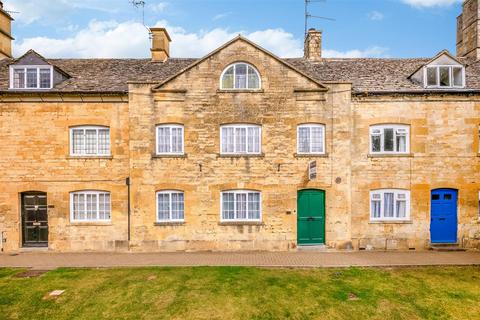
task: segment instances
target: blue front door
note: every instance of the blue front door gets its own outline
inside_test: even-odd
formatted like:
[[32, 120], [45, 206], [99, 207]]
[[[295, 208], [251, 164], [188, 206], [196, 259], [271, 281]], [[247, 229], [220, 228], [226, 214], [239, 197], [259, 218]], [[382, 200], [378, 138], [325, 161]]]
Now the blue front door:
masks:
[[457, 243], [457, 198], [458, 194], [457, 190], [449, 189], [436, 189], [431, 192], [431, 221], [430, 230], [432, 243]]

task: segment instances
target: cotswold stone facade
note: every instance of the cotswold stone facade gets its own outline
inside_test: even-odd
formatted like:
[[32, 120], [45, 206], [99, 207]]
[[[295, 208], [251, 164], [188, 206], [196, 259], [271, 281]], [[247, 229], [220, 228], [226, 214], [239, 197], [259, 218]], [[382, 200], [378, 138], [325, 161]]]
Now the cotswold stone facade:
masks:
[[305, 58], [281, 59], [242, 37], [235, 38], [202, 59], [178, 59], [170, 57], [169, 37], [165, 28], [153, 28], [152, 59], [47, 59], [32, 51], [16, 59], [6, 58], [0, 61], [0, 228], [3, 252], [11, 252], [35, 246], [55, 251], [184, 251], [294, 250], [303, 245], [322, 245], [335, 249], [426, 249], [439, 243], [468, 248], [480, 248], [479, 198], [480, 184], [479, 136], [480, 114], [480, 63], [463, 53], [456, 57], [444, 51], [432, 59], [326, 59], [321, 57], [321, 32], [311, 29], [305, 44]]

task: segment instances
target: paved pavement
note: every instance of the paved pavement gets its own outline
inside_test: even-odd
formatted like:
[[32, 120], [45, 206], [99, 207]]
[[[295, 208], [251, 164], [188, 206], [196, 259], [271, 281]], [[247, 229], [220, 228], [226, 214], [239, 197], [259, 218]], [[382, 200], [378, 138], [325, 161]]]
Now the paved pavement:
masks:
[[461, 265], [480, 265], [480, 252], [371, 252], [362, 251], [358, 252], [263, 252], [241, 253], [210, 252], [192, 253], [62, 253], [40, 252], [27, 252], [16, 255], [6, 254], [0, 254], [0, 267], [25, 267], [37, 269], [50, 269], [58, 267], [123, 267], [146, 266], [247, 266], [270, 267], [332, 267], [367, 266], [378, 267], [401, 266]]

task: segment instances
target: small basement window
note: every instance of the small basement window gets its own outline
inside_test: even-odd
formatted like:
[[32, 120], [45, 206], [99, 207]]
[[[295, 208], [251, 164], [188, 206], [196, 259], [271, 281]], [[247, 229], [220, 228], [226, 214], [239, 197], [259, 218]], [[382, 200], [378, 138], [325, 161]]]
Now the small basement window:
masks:
[[426, 66], [425, 69], [425, 88], [465, 88], [465, 70], [463, 66]]
[[10, 89], [51, 89], [53, 86], [53, 66], [12, 66], [10, 69]]

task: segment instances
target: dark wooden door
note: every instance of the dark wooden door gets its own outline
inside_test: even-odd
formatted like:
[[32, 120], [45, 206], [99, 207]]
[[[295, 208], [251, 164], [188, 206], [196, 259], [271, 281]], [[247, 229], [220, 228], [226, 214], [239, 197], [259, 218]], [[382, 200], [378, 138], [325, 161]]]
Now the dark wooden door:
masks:
[[22, 213], [22, 243], [24, 247], [44, 247], [48, 246], [48, 220], [47, 197], [46, 193], [33, 192], [31, 193], [23, 193], [21, 197]]

